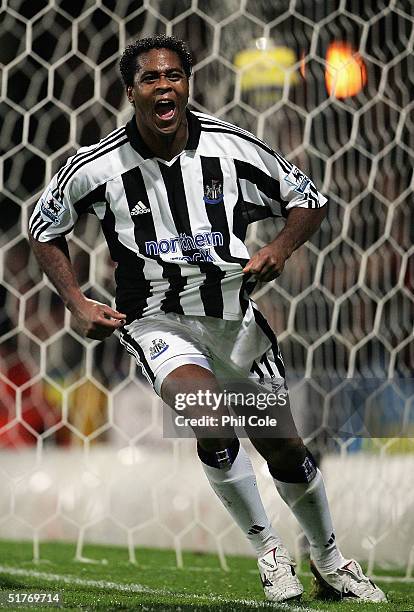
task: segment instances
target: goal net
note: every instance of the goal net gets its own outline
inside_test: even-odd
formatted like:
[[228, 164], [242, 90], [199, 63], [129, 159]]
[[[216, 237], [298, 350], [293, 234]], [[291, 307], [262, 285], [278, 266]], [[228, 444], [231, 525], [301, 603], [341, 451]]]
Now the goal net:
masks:
[[[1, 109], [0, 322], [0, 537], [32, 540], [34, 559], [42, 557], [42, 542], [53, 538], [77, 542], [77, 559], [83, 559], [85, 541], [123, 544], [132, 562], [144, 545], [174, 548], [179, 566], [185, 549], [216, 552], [224, 569], [227, 554], [250, 553], [247, 544], [209, 489], [195, 455], [194, 441], [163, 438], [162, 406], [115, 337], [100, 343], [83, 339], [71, 328], [69, 314], [36, 264], [27, 244], [27, 221], [36, 200], [56, 170], [79, 146], [91, 144], [128, 120], [130, 112], [118, 73], [118, 56], [128, 42], [140, 37], [165, 32], [188, 40], [194, 56], [191, 107], [235, 123], [257, 134], [310, 176], [329, 199], [328, 216], [315, 236], [292, 256], [280, 278], [261, 287], [254, 297], [277, 334], [285, 360], [297, 418], [307, 442], [322, 463], [340, 543], [345, 554], [367, 562], [369, 571], [395, 567], [411, 579], [414, 561], [414, 469], [413, 302], [414, 276], [413, 162], [414, 154], [414, 4], [409, 0], [358, 1], [252, 0], [77, 0], [8, 0], [0, 14]], [[113, 266], [95, 218], [86, 215], [68, 237], [72, 260], [84, 292], [110, 304], [113, 299]], [[263, 498], [272, 520], [297, 559], [302, 553], [302, 537], [294, 520], [280, 501], [261, 459], [252, 451]], [[267, 243], [281, 227], [277, 220], [254, 225], [248, 238], [251, 253]]]

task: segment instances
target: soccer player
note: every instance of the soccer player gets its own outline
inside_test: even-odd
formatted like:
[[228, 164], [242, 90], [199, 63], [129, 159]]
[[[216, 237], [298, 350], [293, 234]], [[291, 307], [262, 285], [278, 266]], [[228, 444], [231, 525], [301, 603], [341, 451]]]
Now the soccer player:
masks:
[[[137, 41], [126, 48], [119, 64], [128, 99], [135, 111], [131, 120], [95, 145], [81, 148], [56, 174], [38, 201], [30, 221], [30, 242], [38, 260], [72, 314], [79, 334], [102, 341], [115, 331], [124, 347], [133, 355], [155, 390], [174, 409], [178, 391], [184, 398], [196, 393], [219, 394], [224, 378], [244, 379], [260, 390], [267, 376], [274, 391], [284, 389], [284, 364], [272, 330], [249, 296], [257, 281], [266, 282], [279, 277], [289, 256], [317, 230], [324, 216], [326, 199], [303, 173], [251, 133], [208, 115], [187, 109], [192, 59], [184, 43], [172, 37], [158, 36]], [[253, 444], [266, 461], [280, 495], [292, 509], [310, 543], [311, 566], [319, 585], [339, 598], [347, 596], [369, 601], [385, 601], [384, 593], [367, 578], [356, 561], [344, 559], [337, 546], [322, 476], [296, 431], [285, 394], [285, 407], [276, 411], [282, 422], [275, 436], [271, 426], [258, 433], [253, 426], [245, 428]], [[252, 466], [231, 425], [215, 429], [212, 423], [198, 426], [197, 416], [204, 408], [185, 402], [183, 414], [197, 421], [194, 427], [199, 457], [210, 484], [254, 548], [266, 598], [280, 602], [299, 597], [303, 591], [290, 556], [269, 521], [259, 495]], [[64, 237], [83, 213], [95, 214], [100, 220], [112, 259], [116, 262], [116, 310], [83, 296], [75, 276]], [[284, 216], [286, 224], [274, 240], [250, 258], [244, 242], [248, 224], [273, 216]], [[222, 401], [214, 414], [222, 419], [230, 413]]]

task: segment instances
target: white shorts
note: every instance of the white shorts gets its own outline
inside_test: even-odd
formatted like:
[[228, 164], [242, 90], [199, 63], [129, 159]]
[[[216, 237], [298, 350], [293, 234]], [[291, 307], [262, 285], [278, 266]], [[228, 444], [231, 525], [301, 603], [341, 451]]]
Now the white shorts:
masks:
[[192, 316], [169, 313], [157, 315], [134, 321], [119, 330], [118, 336], [122, 345], [132, 354], [143, 373], [159, 396], [163, 381], [170, 372], [183, 365], [195, 364], [210, 370], [219, 381], [231, 378], [248, 378], [262, 385], [266, 379], [276, 380], [285, 385], [285, 370], [276, 337], [262, 314], [251, 303], [243, 320], [231, 321], [203, 316]]

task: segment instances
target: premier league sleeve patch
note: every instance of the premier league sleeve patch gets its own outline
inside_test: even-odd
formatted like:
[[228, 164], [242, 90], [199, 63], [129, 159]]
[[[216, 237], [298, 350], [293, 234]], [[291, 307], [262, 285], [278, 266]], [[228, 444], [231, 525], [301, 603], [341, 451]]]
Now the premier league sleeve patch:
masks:
[[292, 166], [292, 168], [288, 174], [286, 175], [284, 179], [289, 186], [295, 191], [301, 194], [303, 194], [311, 181], [308, 177], [299, 170], [296, 166]]
[[43, 216], [44, 217], [53, 222], [53, 224], [58, 225], [66, 209], [64, 203], [60, 201], [55, 198], [50, 190], [41, 198], [40, 205], [40, 209]]

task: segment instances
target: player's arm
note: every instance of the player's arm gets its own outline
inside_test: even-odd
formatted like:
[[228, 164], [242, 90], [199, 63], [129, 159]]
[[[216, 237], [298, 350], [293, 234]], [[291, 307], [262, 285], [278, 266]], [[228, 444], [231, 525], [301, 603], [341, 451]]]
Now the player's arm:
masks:
[[80, 288], [71, 261], [65, 235], [72, 230], [81, 214], [88, 211], [93, 205], [99, 202], [99, 193], [96, 200], [88, 196], [91, 192], [91, 186], [88, 175], [81, 170], [75, 171], [74, 161], [82, 149], [80, 149], [76, 155], [68, 159], [65, 169], [67, 175], [64, 189], [59, 183], [59, 173], [55, 174], [36, 204], [29, 221], [29, 242], [40, 266], [56, 288], [66, 307], [71, 311], [75, 328], [81, 335], [102, 341], [123, 324], [126, 316], [99, 302], [86, 298]]
[[70, 258], [67, 243], [64, 237], [58, 237], [47, 242], [38, 242], [29, 232], [29, 242], [42, 270], [46, 273], [58, 292], [66, 306], [73, 315], [75, 327], [81, 335], [95, 339], [102, 340], [112, 334], [114, 330], [122, 326], [125, 320], [126, 316], [109, 307], [105, 304], [86, 298], [80, 289]]
[[29, 232], [29, 242], [42, 270], [46, 273], [58, 292], [66, 306], [73, 315], [75, 327], [81, 335], [95, 339], [102, 340], [112, 334], [114, 330], [123, 325], [126, 316], [109, 307], [105, 304], [86, 298], [79, 287], [73, 267], [71, 263], [67, 243], [63, 235], [47, 242], [38, 242]]
[[255, 274], [256, 278], [261, 281], [270, 281], [278, 277], [283, 270], [286, 261], [294, 251], [309, 239], [319, 227], [326, 214], [326, 206], [319, 208], [308, 208], [296, 207], [289, 210], [285, 226], [273, 241], [258, 251], [249, 261], [243, 270], [244, 273], [248, 273]]

